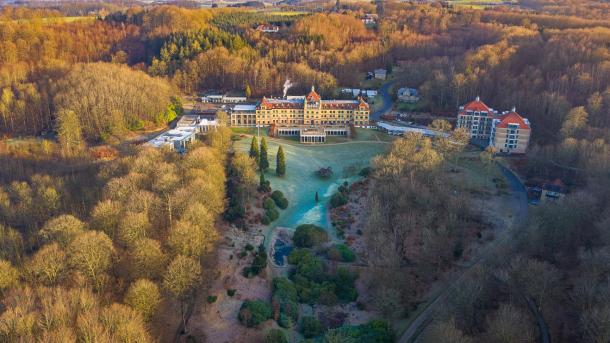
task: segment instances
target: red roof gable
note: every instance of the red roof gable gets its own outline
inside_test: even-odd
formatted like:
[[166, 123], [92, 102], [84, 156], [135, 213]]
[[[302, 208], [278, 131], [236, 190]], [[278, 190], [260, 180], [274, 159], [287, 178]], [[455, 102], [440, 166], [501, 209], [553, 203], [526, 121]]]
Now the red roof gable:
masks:
[[520, 115], [513, 111], [509, 113], [504, 115], [499, 118], [501, 122], [495, 126], [498, 128], [507, 128], [509, 124], [518, 124], [520, 129], [530, 129], [530, 127]]
[[359, 98], [359, 106], [357, 106], [361, 109], [368, 109], [369, 107], [368, 103], [367, 103], [361, 98]]
[[466, 104], [463, 108], [464, 111], [485, 112], [487, 112], [490, 116], [493, 114], [490, 108], [477, 97], [477, 99]]
[[310, 93], [306, 96], [306, 100], [309, 102], [310, 101], [320, 101], [321, 99], [320, 95], [316, 92], [315, 91], [312, 86], [312, 89]]

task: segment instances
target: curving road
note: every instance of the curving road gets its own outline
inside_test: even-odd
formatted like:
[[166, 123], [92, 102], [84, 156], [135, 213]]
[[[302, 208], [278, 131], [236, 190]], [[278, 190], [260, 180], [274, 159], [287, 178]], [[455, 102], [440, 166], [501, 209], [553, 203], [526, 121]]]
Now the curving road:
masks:
[[[503, 240], [510, 238], [510, 229], [502, 232], [502, 238], [498, 237], [494, 242], [494, 244], [490, 246], [482, 253], [464, 270], [460, 274], [456, 274], [452, 282], [448, 284], [438, 295], [427, 304], [425, 309], [418, 314], [411, 322], [406, 330], [396, 342], [403, 343], [410, 343], [415, 341], [422, 332], [427, 324], [433, 319], [433, 316], [436, 311], [450, 295], [453, 288], [459, 287], [460, 283], [472, 268], [494, 254], [495, 250]], [[520, 223], [526, 220], [528, 212], [527, 191], [517, 176], [510, 170], [498, 163], [498, 167], [506, 177], [506, 178], [513, 192], [511, 195], [516, 210], [515, 220], [512, 228], [518, 227]]]
[[378, 92], [383, 102], [383, 106], [378, 110], [370, 114], [370, 120], [378, 121], [380, 118], [380, 116], [386, 114], [391, 111], [393, 103], [391, 95], [389, 94], [389, 90], [396, 80], [392, 80], [382, 84]]

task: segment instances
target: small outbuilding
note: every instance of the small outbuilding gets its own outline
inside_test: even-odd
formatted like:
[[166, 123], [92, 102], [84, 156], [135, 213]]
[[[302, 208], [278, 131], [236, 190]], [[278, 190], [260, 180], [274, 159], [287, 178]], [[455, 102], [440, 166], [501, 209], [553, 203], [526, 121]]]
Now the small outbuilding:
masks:
[[404, 102], [407, 103], [415, 103], [419, 101], [420, 99], [417, 89], [404, 87], [399, 89], [398, 88], [397, 95], [398, 101]]
[[374, 76], [376, 79], [385, 80], [386, 80], [387, 76], [387, 70], [385, 69], [376, 69], [374, 72]]

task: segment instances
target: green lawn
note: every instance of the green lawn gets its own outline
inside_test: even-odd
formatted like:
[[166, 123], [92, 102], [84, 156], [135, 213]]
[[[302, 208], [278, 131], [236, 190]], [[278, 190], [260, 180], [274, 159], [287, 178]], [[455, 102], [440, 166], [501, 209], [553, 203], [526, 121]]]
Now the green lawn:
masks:
[[[370, 165], [370, 161], [374, 156], [385, 153], [391, 145], [381, 142], [368, 142], [354, 141], [344, 144], [331, 144], [309, 145], [300, 144], [282, 139], [269, 138], [267, 142], [269, 150], [268, 156], [271, 167], [265, 174], [266, 179], [270, 181], [273, 189], [278, 189], [283, 192], [289, 202], [289, 207], [285, 210], [281, 211], [280, 218], [268, 227], [267, 232], [278, 226], [292, 228], [303, 223], [312, 223], [328, 229], [331, 235], [335, 234], [331, 227], [327, 214], [327, 203], [340, 184], [346, 181], [350, 182], [358, 178], [358, 173], [364, 168]], [[275, 176], [275, 163], [277, 151], [280, 143], [283, 147], [286, 158], [286, 175], [282, 177]], [[236, 151], [249, 151], [251, 138], [249, 136], [233, 143]], [[319, 178], [315, 173], [320, 167], [331, 167], [333, 171], [332, 177], [325, 179]], [[315, 195], [317, 191], [319, 196], [319, 202], [315, 202]]]

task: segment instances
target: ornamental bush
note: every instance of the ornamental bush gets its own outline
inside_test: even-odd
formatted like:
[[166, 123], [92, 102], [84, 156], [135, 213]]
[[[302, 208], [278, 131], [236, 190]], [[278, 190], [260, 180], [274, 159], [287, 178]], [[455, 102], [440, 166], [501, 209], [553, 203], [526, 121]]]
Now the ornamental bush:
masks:
[[295, 246], [301, 248], [306, 247], [310, 248], [314, 246], [319, 245], [328, 241], [329, 240], [327, 232], [322, 228], [312, 224], [302, 224], [297, 227], [293, 236], [293, 242]]
[[247, 300], [243, 302], [238, 315], [239, 321], [244, 325], [248, 327], [253, 327], [258, 325], [266, 321], [272, 317], [272, 310], [270, 305], [266, 302], [262, 300]]
[[263, 202], [263, 208], [267, 210], [275, 209], [276, 207], [275, 201], [271, 198], [267, 197]]
[[288, 205], [288, 201], [284, 196], [282, 192], [278, 190], [272, 192], [271, 197], [274, 201], [277, 206], [281, 209], [286, 209]]

